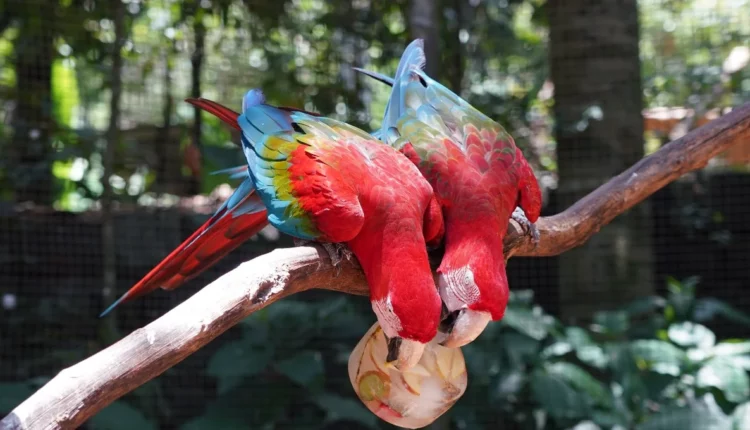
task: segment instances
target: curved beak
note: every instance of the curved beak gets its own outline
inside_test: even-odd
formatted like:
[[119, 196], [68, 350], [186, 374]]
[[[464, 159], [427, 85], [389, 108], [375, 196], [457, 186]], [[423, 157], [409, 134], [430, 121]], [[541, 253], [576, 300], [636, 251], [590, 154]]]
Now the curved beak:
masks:
[[424, 351], [426, 344], [411, 340], [398, 337], [388, 339], [388, 352], [386, 360], [386, 364], [391, 364], [395, 366], [397, 370], [404, 371], [414, 367], [420, 360]]
[[491, 316], [489, 312], [481, 311], [475, 311], [470, 309], [464, 308], [451, 313], [440, 327], [440, 331], [448, 336], [438, 344], [451, 348], [461, 347], [475, 340], [483, 331], [491, 320]]

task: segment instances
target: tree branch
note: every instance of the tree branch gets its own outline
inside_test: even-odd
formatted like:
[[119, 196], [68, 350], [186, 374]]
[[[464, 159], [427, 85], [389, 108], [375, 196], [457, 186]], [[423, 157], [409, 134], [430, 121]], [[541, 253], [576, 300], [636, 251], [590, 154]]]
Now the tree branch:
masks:
[[536, 224], [540, 234], [540, 240], [536, 250], [529, 237], [523, 235], [518, 224], [511, 220], [505, 242], [506, 256], [554, 256], [581, 245], [613, 219], [642, 201], [669, 183], [689, 172], [705, 167], [709, 160], [733, 145], [750, 139], [750, 102], [716, 119], [667, 144], [598, 188], [561, 213], [553, 216], [540, 218]]
[[[249, 261], [221, 277], [160, 318], [93, 356], [64, 370], [0, 421], [1, 429], [43, 429], [76, 428], [111, 402], [162, 373], [233, 326], [252, 313], [288, 295], [317, 288], [366, 296], [368, 290], [361, 270], [356, 263], [342, 262], [339, 274], [331, 265], [327, 253], [312, 246], [277, 250]], [[526, 256], [553, 256], [582, 244], [603, 226], [668, 183], [688, 172], [705, 166], [710, 159], [730, 146], [750, 138], [750, 103], [739, 108], [667, 145], [600, 187], [560, 214], [540, 219], [537, 224], [542, 237], [536, 250], [514, 221], [510, 223], [506, 244], [507, 255]]]

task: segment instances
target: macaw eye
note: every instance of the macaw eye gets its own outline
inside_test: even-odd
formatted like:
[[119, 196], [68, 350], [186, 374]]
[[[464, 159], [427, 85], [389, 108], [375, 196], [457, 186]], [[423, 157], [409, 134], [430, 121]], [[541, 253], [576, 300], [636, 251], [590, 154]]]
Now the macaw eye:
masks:
[[465, 285], [469, 285], [474, 284], [474, 280], [473, 273], [471, 270], [466, 270], [464, 273], [464, 283]]

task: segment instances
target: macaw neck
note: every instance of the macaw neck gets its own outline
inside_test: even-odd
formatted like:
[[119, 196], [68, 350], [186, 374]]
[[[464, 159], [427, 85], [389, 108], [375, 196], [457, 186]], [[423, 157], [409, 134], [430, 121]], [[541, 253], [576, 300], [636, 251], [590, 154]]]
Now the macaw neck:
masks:
[[[366, 226], [355, 239], [348, 243], [352, 251], [357, 257], [362, 267], [370, 289], [370, 299], [373, 309], [386, 335], [390, 337], [398, 336], [424, 343], [428, 342], [436, 334], [440, 313], [440, 301], [429, 263], [425, 245], [421, 232], [409, 226], [411, 222], [404, 220], [405, 222], [388, 223], [387, 225], [373, 228]], [[413, 223], [421, 228], [421, 224], [412, 219]]]
[[465, 252], [466, 253], [486, 252], [495, 260], [503, 260], [503, 240], [507, 230], [507, 223], [501, 223], [498, 217], [493, 214], [485, 217], [475, 216], [467, 219], [459, 212], [448, 210], [445, 214], [445, 250], [446, 254]]
[[390, 227], [382, 228], [365, 225], [357, 237], [347, 243], [360, 263], [370, 288], [370, 299], [375, 300], [384, 298], [393, 286], [400, 283], [406, 284], [411, 282], [415, 285], [420, 284], [421, 277], [430, 276], [431, 280], [431, 273], [423, 238], [420, 231], [413, 231], [409, 228], [394, 229]]

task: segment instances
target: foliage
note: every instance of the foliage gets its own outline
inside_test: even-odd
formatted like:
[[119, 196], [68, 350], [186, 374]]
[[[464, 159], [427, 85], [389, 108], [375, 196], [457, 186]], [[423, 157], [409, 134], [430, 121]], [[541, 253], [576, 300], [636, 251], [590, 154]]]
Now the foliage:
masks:
[[[234, 106], [249, 87], [262, 87], [272, 103], [303, 106], [366, 128], [378, 127], [389, 89], [353, 73], [353, 65], [392, 73], [409, 36], [407, 17], [408, 1], [380, 2], [338, 0], [325, 2], [319, 0], [263, 2], [232, 0], [157, 0], [150, 2], [127, 2], [126, 41], [123, 50], [122, 131], [112, 178], [102, 178], [101, 152], [109, 115], [108, 108], [114, 6], [117, 1], [59, 1], [54, 12], [62, 18], [53, 23], [38, 19], [35, 8], [13, 8], [20, 0], [0, 1], [0, 9], [13, 11], [8, 20], [0, 20], [0, 99], [28, 97], [29, 88], [20, 88], [14, 73], [30, 73], [14, 63], [17, 48], [36, 33], [23, 33], [26, 23], [40, 23], [42, 32], [48, 25], [54, 32], [54, 48], [50, 59], [53, 113], [44, 168], [34, 170], [35, 174], [50, 175], [55, 185], [54, 202], [59, 209], [78, 211], [92, 207], [101, 196], [103, 180], [112, 183], [116, 200], [145, 203], [155, 199], [140, 199], [144, 194], [165, 192], [158, 185], [187, 179], [181, 153], [188, 144], [194, 110], [181, 100], [198, 89], [202, 95]], [[549, 105], [536, 103], [536, 93], [546, 78], [546, 32], [541, 21], [542, 0], [515, 0], [508, 2], [441, 2], [440, 25], [445, 42], [439, 51], [446, 60], [438, 77], [514, 130], [521, 145], [527, 147], [530, 122], [546, 114]], [[227, 167], [225, 154], [235, 150], [225, 125], [204, 114], [199, 144], [204, 172]], [[198, 84], [191, 79], [198, 27], [206, 29]], [[5, 174], [11, 166], [0, 165], [0, 192], [12, 196], [19, 177]], [[222, 178], [203, 174], [200, 191], [210, 192]], [[27, 121], [38, 121], [43, 112], [27, 112]], [[13, 127], [0, 129], [7, 138], [13, 136]], [[551, 157], [546, 153], [542, 165], [552, 167]], [[179, 185], [166, 191], [180, 194]], [[26, 145], [23, 138], [12, 145]]]
[[[208, 361], [207, 374], [217, 379], [217, 398], [209, 403], [204, 414], [187, 423], [183, 429], [220, 428], [267, 428], [280, 426], [286, 428], [325, 428], [328, 423], [343, 422], [373, 428], [377, 418], [369, 412], [354, 395], [346, 373], [348, 354], [371, 323], [369, 315], [349, 297], [338, 296], [329, 300], [313, 303], [287, 299], [255, 313], [241, 323], [241, 337], [223, 345]], [[252, 404], [243, 403], [249, 398], [254, 400]]]
[[[138, 199], [147, 193], [187, 192], [186, 187], [159, 188], [159, 184], [188, 180], [181, 153], [188, 147], [194, 111], [181, 100], [195, 92], [234, 105], [249, 87], [262, 87], [273, 103], [304, 106], [369, 129], [379, 126], [389, 88], [356, 75], [350, 68], [356, 65], [392, 74], [401, 51], [409, 39], [408, 0], [388, 2], [336, 0], [254, 2], [239, 0], [158, 0], [147, 2], [127, 2], [127, 40], [124, 46], [122, 132], [112, 182], [117, 200], [145, 203], [155, 199]], [[437, 77], [480, 109], [507, 126], [540, 173], [556, 171], [552, 125], [552, 85], [548, 82], [546, 2], [542, 0], [439, 2], [440, 63]], [[53, 111], [48, 160], [29, 174], [53, 175], [56, 206], [66, 210], [84, 210], [95, 204], [102, 191], [101, 149], [107, 123], [114, 1], [63, 0], [54, 2], [56, 21], [38, 23], [53, 30], [54, 49], [50, 61]], [[722, 64], [745, 38], [748, 21], [734, 12], [737, 0], [718, 2], [649, 0], [640, 3], [642, 28], [641, 58], [646, 106], [735, 106], [750, 95], [750, 67], [722, 74]], [[18, 73], [17, 48], [41, 29], [26, 24], [38, 22], [37, 9], [15, 7], [21, 0], [2, 0], [0, 10], [9, 11], [0, 22], [0, 99], [19, 100], [30, 92], [16, 78]], [[199, 142], [203, 172], [225, 167], [221, 153], [234, 150], [226, 127], [205, 113]], [[20, 176], [12, 171], [15, 166], [0, 164], [0, 195], [10, 196]], [[220, 182], [219, 177], [202, 174], [200, 191], [209, 192]], [[193, 63], [199, 27], [206, 34], [200, 63]], [[0, 137], [13, 137], [13, 127], [0, 126]], [[199, 82], [192, 81], [192, 67], [198, 67]], [[76, 163], [76, 170], [54, 169]], [[12, 145], [25, 145], [26, 141], [16, 139]]]
[[618, 310], [597, 313], [589, 327], [565, 326], [533, 304], [529, 292], [514, 292], [505, 319], [499, 324], [491, 325], [478, 341], [464, 348], [471, 377], [470, 389], [450, 414], [461, 428], [490, 428], [484, 423], [513, 422], [520, 429], [675, 429], [719, 429], [746, 428], [750, 403], [750, 340], [732, 339], [717, 341], [715, 333], [705, 325], [721, 319], [750, 327], [749, 317], [725, 303], [712, 298], [695, 298], [696, 278], [679, 281], [670, 278], [667, 297], [653, 296], [640, 299]]

